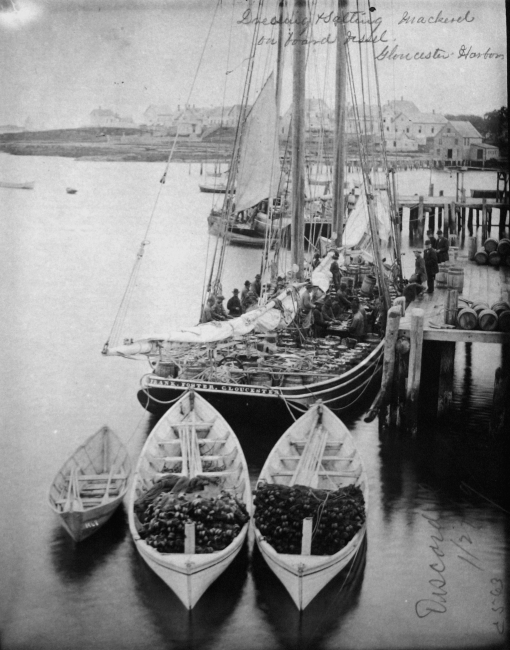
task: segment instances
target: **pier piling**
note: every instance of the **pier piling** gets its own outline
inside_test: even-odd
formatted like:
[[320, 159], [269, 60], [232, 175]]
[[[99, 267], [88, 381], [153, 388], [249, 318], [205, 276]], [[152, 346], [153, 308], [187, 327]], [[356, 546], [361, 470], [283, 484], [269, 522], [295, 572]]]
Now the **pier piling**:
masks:
[[406, 426], [408, 431], [413, 434], [417, 433], [418, 410], [418, 399], [420, 386], [420, 382], [422, 359], [424, 316], [424, 309], [414, 308], [411, 312], [410, 351], [409, 362], [409, 370], [406, 395]]

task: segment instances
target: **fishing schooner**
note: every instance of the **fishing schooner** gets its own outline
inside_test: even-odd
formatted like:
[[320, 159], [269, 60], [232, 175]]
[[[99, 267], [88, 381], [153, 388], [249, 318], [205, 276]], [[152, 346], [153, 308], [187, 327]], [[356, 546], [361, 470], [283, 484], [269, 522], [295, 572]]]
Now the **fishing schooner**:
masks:
[[[236, 214], [245, 213], [264, 215], [266, 222], [259, 227], [262, 245], [261, 276], [274, 287], [277, 280], [279, 291], [263, 290], [257, 304], [238, 317], [226, 320], [200, 323], [189, 328], [172, 331], [164, 337], [151, 337], [119, 344], [111, 337], [104, 346], [103, 354], [148, 359], [151, 369], [142, 379], [138, 397], [144, 408], [154, 413], [163, 413], [189, 388], [205, 396], [226, 418], [240, 407], [258, 412], [301, 413], [318, 400], [338, 411], [353, 407], [369, 389], [380, 383], [383, 343], [381, 339], [382, 327], [363, 341], [352, 341], [344, 324], [325, 338], [311, 337], [304, 331], [300, 304], [310, 282], [313, 299], [319, 303], [331, 290], [333, 256], [337, 251], [348, 289], [369, 299], [374, 285], [379, 288], [382, 322], [390, 303], [390, 281], [381, 257], [380, 243], [393, 242], [392, 251], [398, 256], [398, 226], [390, 175], [386, 173], [385, 191], [376, 190], [373, 172], [375, 166], [361, 128], [357, 135], [362, 174], [361, 191], [353, 210], [347, 210], [344, 173], [346, 150], [344, 135], [346, 92], [348, 84], [355, 101], [355, 82], [352, 59], [346, 37], [344, 20], [336, 21], [336, 96], [331, 238], [323, 238], [322, 262], [313, 269], [305, 257], [305, 87], [309, 41], [304, 37], [293, 42], [292, 124], [290, 178], [285, 181], [290, 187], [289, 199], [282, 199], [282, 169], [277, 135], [283, 65], [282, 47], [277, 47], [276, 74], [270, 73], [252, 108], [248, 110], [253, 70], [260, 41], [260, 29], [263, 4], [261, 0], [254, 23], [247, 74], [222, 211], [217, 220], [216, 249], [208, 276], [205, 298], [222, 294], [222, 274], [231, 233], [242, 233], [244, 224], [236, 222]], [[279, 2], [279, 31], [282, 38], [287, 2]], [[306, 0], [294, 0], [293, 12], [306, 12]], [[345, 0], [339, 0], [338, 15], [346, 11]], [[145, 239], [140, 248], [137, 265], [142, 259]], [[290, 260], [284, 246], [290, 241]], [[125, 314], [125, 304], [118, 312]]]

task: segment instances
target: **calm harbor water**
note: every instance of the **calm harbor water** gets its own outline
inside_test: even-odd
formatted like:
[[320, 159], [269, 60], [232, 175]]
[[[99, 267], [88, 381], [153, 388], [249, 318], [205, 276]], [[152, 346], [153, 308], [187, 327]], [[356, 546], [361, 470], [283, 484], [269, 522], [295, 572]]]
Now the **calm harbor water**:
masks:
[[[488, 432], [494, 372], [501, 359], [496, 345], [457, 345], [454, 402], [450, 418], [440, 425], [429, 424], [425, 415], [417, 438], [391, 433], [380, 436], [377, 422], [363, 423], [363, 410], [343, 416], [364, 458], [370, 485], [367, 541], [353, 566], [336, 578], [301, 616], [249, 540], [242, 554], [203, 597], [191, 615], [137, 554], [128, 531], [125, 511], [121, 508], [105, 528], [76, 546], [59, 526], [47, 504], [47, 491], [56, 471], [83, 440], [106, 422], [125, 440], [134, 462], [154, 422], [135, 400], [139, 381], [148, 364], [101, 356], [159, 189], [161, 194], [134, 300], [126, 319], [125, 336], [137, 336], [197, 322], [206, 259], [215, 245], [207, 236], [206, 218], [212, 198], [198, 191], [199, 165], [172, 165], [166, 186], [159, 185], [163, 164], [83, 162], [60, 158], [12, 157], [0, 154], [0, 179], [36, 182], [34, 191], [1, 189], [2, 220], [0, 225], [2, 378], [0, 565], [0, 647], [7, 650], [122, 649], [287, 649], [500, 648], [507, 643], [509, 520], [501, 494], [508, 461]], [[246, 421], [236, 413], [236, 430], [245, 451], [253, 482], [281, 430]], [[224, 287], [225, 296], [259, 271], [258, 251], [230, 248]], [[404, 172], [398, 180], [403, 194], [427, 193], [431, 175], [427, 171]], [[455, 194], [455, 174], [437, 173], [433, 179], [436, 191]], [[465, 187], [495, 188], [493, 174], [466, 174]], [[404, 265], [408, 275], [414, 263], [406, 237]], [[79, 189], [76, 195], [65, 194], [67, 185]]]

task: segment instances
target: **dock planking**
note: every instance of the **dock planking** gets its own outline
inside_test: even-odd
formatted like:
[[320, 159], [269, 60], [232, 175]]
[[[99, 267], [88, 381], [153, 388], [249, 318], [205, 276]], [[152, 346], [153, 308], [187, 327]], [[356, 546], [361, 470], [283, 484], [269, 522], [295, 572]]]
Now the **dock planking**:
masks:
[[[457, 342], [510, 343], [510, 333], [481, 331], [477, 330], [443, 329], [437, 329], [431, 325], [442, 325], [444, 321], [444, 305], [448, 290], [436, 288], [433, 294], [424, 294], [408, 306], [405, 316], [400, 320], [399, 335], [410, 336], [411, 328], [411, 312], [413, 308], [419, 308], [424, 310], [424, 340]], [[464, 269], [464, 287], [462, 292], [459, 296], [459, 306], [463, 305], [463, 299], [471, 302], [482, 301], [491, 305], [500, 301], [510, 301], [510, 267], [502, 265], [498, 267], [486, 265], [479, 266], [474, 262], [468, 260], [466, 255], [460, 255], [453, 265]]]

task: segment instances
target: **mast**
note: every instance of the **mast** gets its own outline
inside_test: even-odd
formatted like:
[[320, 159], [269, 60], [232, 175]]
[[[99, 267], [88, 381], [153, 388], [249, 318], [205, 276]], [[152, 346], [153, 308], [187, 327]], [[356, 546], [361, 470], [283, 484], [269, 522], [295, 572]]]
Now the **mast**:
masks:
[[[298, 269], [296, 273], [298, 281], [303, 279], [304, 254], [304, 205], [305, 117], [306, 46], [304, 36], [300, 32], [293, 43], [293, 97], [292, 120], [292, 201], [291, 224], [291, 258], [292, 266], [296, 265]], [[306, 24], [306, 0], [294, 0], [294, 7], [295, 25], [301, 25]]]
[[332, 226], [333, 236], [337, 247], [341, 246], [344, 222], [345, 203], [344, 192], [344, 174], [346, 154], [345, 125], [346, 83], [347, 74], [345, 32], [343, 21], [343, 12], [347, 10], [348, 0], [338, 0], [337, 27], [336, 70], [335, 121], [334, 160], [333, 189], [333, 222]]

